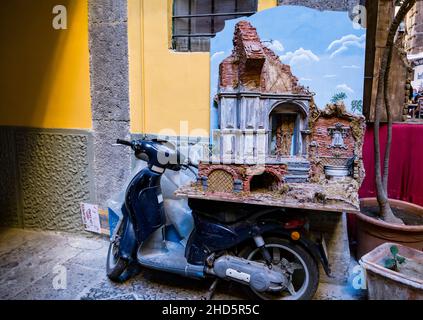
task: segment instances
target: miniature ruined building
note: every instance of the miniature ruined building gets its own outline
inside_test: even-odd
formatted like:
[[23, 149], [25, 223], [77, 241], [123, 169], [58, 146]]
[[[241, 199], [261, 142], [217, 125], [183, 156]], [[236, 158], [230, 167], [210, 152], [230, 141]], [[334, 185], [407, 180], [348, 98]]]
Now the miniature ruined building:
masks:
[[197, 186], [187, 193], [203, 196], [216, 196], [221, 198], [240, 199], [244, 202], [251, 200], [266, 201], [270, 204], [302, 203], [318, 201], [328, 204], [347, 203], [350, 208], [356, 208], [358, 204], [357, 191], [363, 177], [361, 155], [362, 141], [364, 129], [364, 118], [346, 112], [344, 105], [328, 105], [325, 110], [320, 110], [314, 105], [312, 92], [298, 84], [298, 79], [292, 74], [290, 66], [282, 63], [276, 54], [262, 43], [255, 28], [248, 21], [240, 21], [235, 27], [232, 54], [221, 62], [219, 69], [219, 86], [215, 102], [218, 113], [218, 129], [212, 130], [212, 149], [208, 158], [199, 164], [199, 180]]

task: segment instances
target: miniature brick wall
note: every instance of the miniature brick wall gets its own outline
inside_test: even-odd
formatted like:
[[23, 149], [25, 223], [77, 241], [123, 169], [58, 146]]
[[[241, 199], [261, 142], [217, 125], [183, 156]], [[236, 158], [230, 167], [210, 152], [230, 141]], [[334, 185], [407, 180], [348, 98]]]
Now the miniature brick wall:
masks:
[[220, 76], [220, 86], [223, 87], [237, 87], [239, 82], [238, 75], [238, 66], [235, 62], [235, 58], [233, 56], [229, 56], [231, 57], [227, 57], [220, 65], [219, 68], [220, 68], [219, 72]]
[[263, 45], [257, 33], [256, 29], [247, 21], [241, 21], [235, 25], [234, 41], [234, 48], [231, 55], [222, 61], [219, 68], [219, 80], [220, 88], [236, 88], [241, 86], [251, 90], [266, 92], [280, 92], [307, 93], [306, 89], [298, 84], [298, 79], [292, 74], [290, 66], [282, 63], [274, 52]]
[[336, 123], [341, 123], [345, 127], [350, 128], [350, 121], [336, 117], [328, 118], [320, 117], [316, 122], [313, 131], [312, 135], [311, 140], [317, 142], [317, 155], [325, 157], [335, 157], [350, 158], [354, 156], [355, 141], [351, 132], [351, 128], [347, 137], [344, 138], [344, 143], [347, 149], [339, 148], [329, 148], [333, 138], [328, 132], [328, 127], [334, 127]]
[[255, 28], [251, 26], [251, 24], [245, 21], [241, 21], [237, 26], [235, 31], [234, 44], [235, 51], [238, 55], [239, 59], [239, 75], [241, 83], [249, 86], [258, 87], [260, 86], [260, 76], [266, 57], [264, 53], [263, 48]]
[[200, 163], [199, 166], [198, 176], [201, 177], [208, 177], [212, 171], [217, 170], [223, 170], [229, 173], [233, 176], [234, 179], [240, 179], [240, 174], [239, 172], [234, 165], [222, 165], [220, 164], [212, 165], [205, 163]]
[[[362, 159], [362, 148], [365, 129], [365, 120], [364, 116], [347, 112], [344, 104], [342, 102], [337, 104], [329, 104], [322, 110], [318, 109], [314, 103], [311, 107], [311, 120], [309, 124], [312, 132], [310, 139], [309, 152], [309, 159], [311, 166], [310, 182], [318, 182], [325, 178], [324, 173], [324, 165], [345, 166], [348, 159], [355, 157], [353, 168], [353, 178], [361, 183], [364, 177], [364, 173]], [[338, 147], [332, 148], [327, 147], [332, 144], [333, 138], [328, 129], [334, 128], [337, 123], [342, 124], [342, 128], [347, 130], [347, 135], [343, 137], [343, 142], [347, 149]]]
[[269, 173], [273, 175], [278, 179], [280, 183], [283, 183], [283, 179], [287, 172], [287, 166], [283, 164], [259, 166], [239, 165], [210, 164], [200, 163], [199, 168], [199, 177], [207, 177], [215, 170], [223, 170], [231, 174], [234, 180], [238, 180], [242, 181], [243, 185], [243, 191], [248, 192], [250, 189], [250, 183], [253, 176], [261, 174], [265, 172]]

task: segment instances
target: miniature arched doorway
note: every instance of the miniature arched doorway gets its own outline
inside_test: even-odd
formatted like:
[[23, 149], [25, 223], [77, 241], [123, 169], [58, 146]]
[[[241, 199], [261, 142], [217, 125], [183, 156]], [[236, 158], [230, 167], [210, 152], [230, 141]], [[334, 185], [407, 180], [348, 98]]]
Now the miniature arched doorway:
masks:
[[278, 189], [280, 181], [274, 174], [267, 172], [263, 172], [262, 174], [253, 176], [250, 181], [250, 192], [258, 192], [275, 191]]
[[220, 169], [216, 169], [211, 172], [208, 176], [208, 190], [212, 192], [233, 192], [234, 180], [232, 174], [224, 170]]
[[269, 115], [269, 154], [284, 157], [296, 156], [301, 154], [302, 150], [302, 142], [301, 131], [302, 123], [306, 117], [306, 115], [302, 107], [293, 103], [286, 103], [282, 102], [273, 108]]

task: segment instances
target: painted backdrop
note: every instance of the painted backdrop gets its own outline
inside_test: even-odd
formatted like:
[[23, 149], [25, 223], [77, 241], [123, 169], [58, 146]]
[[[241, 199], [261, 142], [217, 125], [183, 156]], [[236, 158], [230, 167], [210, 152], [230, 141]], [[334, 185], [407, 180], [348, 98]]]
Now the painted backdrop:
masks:
[[292, 72], [299, 80], [299, 84], [307, 88], [315, 94], [314, 99], [319, 108], [323, 108], [328, 103], [343, 100], [348, 110], [361, 114], [363, 94], [366, 30], [353, 23], [347, 12], [321, 11], [299, 6], [281, 6], [257, 13], [247, 18], [242, 18], [226, 21], [225, 28], [212, 39], [211, 44], [211, 129], [217, 128], [217, 112], [213, 105], [213, 100], [217, 92], [218, 84], [219, 64], [230, 55], [233, 48], [232, 42], [235, 24], [242, 20], [247, 20], [255, 27], [262, 42], [276, 53], [282, 62], [291, 66]]

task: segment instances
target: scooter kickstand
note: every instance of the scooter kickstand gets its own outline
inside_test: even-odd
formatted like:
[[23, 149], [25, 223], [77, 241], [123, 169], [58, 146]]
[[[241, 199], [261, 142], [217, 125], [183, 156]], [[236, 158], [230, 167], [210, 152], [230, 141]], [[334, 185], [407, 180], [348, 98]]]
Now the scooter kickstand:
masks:
[[163, 249], [167, 249], [166, 236], [165, 226], [163, 226], [161, 230], [162, 236], [162, 247]]
[[216, 290], [217, 285], [219, 281], [219, 280], [220, 279], [216, 278], [210, 287], [207, 294], [206, 293], [205, 300], [211, 300], [214, 295], [214, 294]]

